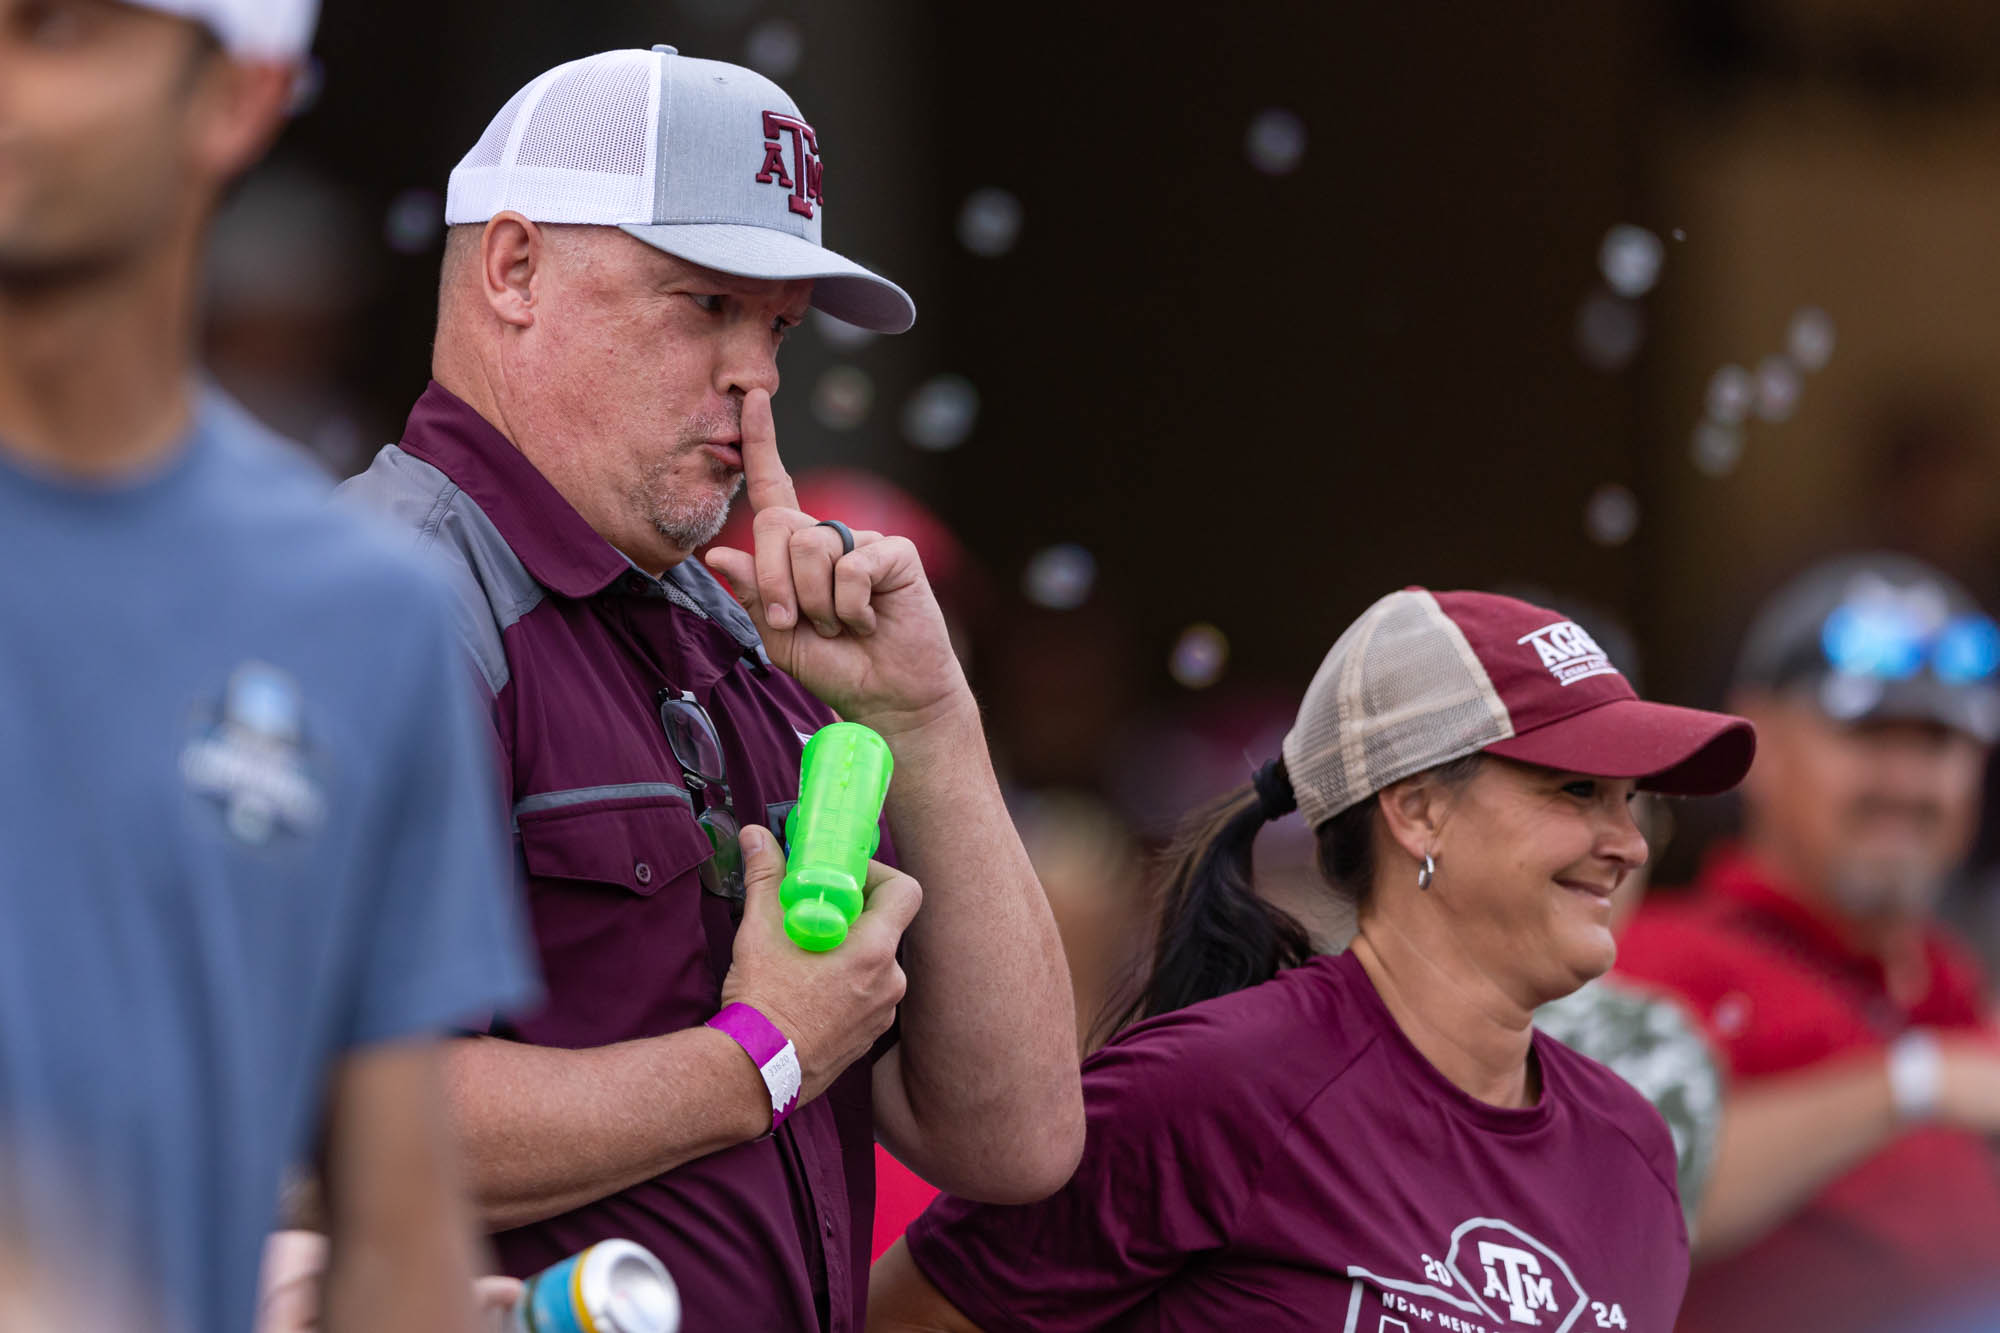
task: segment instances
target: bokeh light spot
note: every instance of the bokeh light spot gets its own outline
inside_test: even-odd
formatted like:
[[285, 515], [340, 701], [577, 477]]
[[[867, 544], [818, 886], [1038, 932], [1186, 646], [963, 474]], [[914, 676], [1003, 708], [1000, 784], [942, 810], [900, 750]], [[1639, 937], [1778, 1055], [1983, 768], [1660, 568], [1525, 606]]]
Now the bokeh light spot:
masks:
[[1093, 590], [1097, 574], [1096, 560], [1088, 550], [1075, 543], [1061, 543], [1036, 552], [1024, 569], [1022, 586], [1024, 595], [1034, 604], [1049, 609], [1063, 611], [1075, 609], [1087, 602]]
[[1213, 624], [1197, 623], [1184, 629], [1174, 644], [1169, 657], [1169, 672], [1178, 683], [1191, 690], [1205, 689], [1217, 683], [1225, 672], [1229, 654], [1227, 637]]
[[1645, 333], [1644, 314], [1636, 303], [1600, 290], [1587, 297], [1579, 308], [1574, 331], [1576, 349], [1580, 358], [1593, 369], [1608, 373], [1622, 370], [1631, 364], [1643, 344]]
[[1640, 516], [1638, 502], [1632, 491], [1623, 485], [1607, 484], [1593, 492], [1585, 507], [1585, 530], [1590, 539], [1601, 546], [1614, 547], [1626, 544], [1636, 532]]
[[939, 451], [954, 449], [964, 442], [975, 426], [979, 408], [979, 397], [975, 386], [962, 375], [940, 374], [922, 384], [905, 405], [902, 417], [902, 432], [911, 443], [926, 450]]
[[804, 38], [797, 24], [787, 19], [774, 17], [758, 22], [749, 32], [745, 46], [745, 60], [750, 67], [775, 80], [784, 79], [796, 71], [803, 57]]
[[1756, 384], [1749, 371], [1738, 365], [1726, 364], [1716, 370], [1709, 380], [1705, 397], [1706, 413], [1711, 420], [1724, 425], [1735, 425], [1745, 420], [1756, 398]]
[[1245, 151], [1250, 162], [1259, 170], [1272, 175], [1285, 175], [1295, 171], [1302, 160], [1307, 144], [1307, 132], [1304, 122], [1293, 112], [1279, 108], [1267, 108], [1253, 117], [1246, 132]]
[[1741, 429], [1737, 426], [1705, 419], [1696, 428], [1692, 442], [1693, 461], [1698, 470], [1708, 476], [1719, 478], [1732, 473], [1740, 463], [1744, 442]]
[[853, 429], [866, 420], [872, 407], [875, 393], [873, 381], [864, 371], [852, 366], [835, 366], [823, 372], [814, 386], [811, 403], [813, 415], [821, 425], [831, 430], [842, 431]]
[[1600, 246], [1599, 267], [1607, 284], [1619, 295], [1630, 299], [1644, 295], [1657, 284], [1664, 256], [1664, 248], [1658, 236], [1645, 228], [1631, 224], [1618, 224], [1607, 231]]
[[433, 248], [442, 237], [444, 204], [436, 191], [425, 186], [403, 190], [391, 202], [384, 219], [384, 235], [386, 242], [393, 251], [406, 255], [420, 255]]
[[1802, 380], [1798, 370], [1787, 357], [1771, 356], [1760, 362], [1756, 375], [1756, 415], [1766, 422], [1781, 422], [1787, 420], [1795, 413], [1801, 396]]
[[1023, 219], [1023, 210], [1020, 200], [1011, 192], [998, 187], [985, 187], [972, 192], [961, 207], [957, 227], [960, 242], [971, 253], [988, 258], [995, 258], [1010, 252], [1017, 242]]
[[1803, 307], [1795, 312], [1789, 324], [1787, 336], [1787, 350], [1794, 363], [1804, 371], [1815, 372], [1823, 368], [1830, 359], [1836, 344], [1836, 330], [1832, 319], [1825, 311], [1816, 307]]

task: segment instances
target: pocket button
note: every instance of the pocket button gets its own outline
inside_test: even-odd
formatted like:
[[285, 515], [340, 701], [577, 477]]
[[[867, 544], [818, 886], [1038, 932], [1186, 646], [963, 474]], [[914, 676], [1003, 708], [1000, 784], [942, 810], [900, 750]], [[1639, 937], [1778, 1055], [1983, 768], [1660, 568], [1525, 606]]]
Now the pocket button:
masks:
[[654, 874], [648, 862], [640, 861], [634, 866], [634, 874], [637, 881], [642, 886], [650, 883]]

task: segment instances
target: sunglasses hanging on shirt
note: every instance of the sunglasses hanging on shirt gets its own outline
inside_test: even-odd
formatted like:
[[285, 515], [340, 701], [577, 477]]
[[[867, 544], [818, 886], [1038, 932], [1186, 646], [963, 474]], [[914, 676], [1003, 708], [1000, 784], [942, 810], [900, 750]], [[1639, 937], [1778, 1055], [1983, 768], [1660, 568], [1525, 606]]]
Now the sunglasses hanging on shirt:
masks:
[[739, 920], [745, 892], [744, 867], [739, 825], [726, 779], [726, 768], [719, 736], [710, 716], [690, 692], [662, 688], [656, 695], [661, 721], [672, 753], [681, 769], [700, 826], [708, 838], [712, 851], [699, 870], [704, 891], [730, 901]]

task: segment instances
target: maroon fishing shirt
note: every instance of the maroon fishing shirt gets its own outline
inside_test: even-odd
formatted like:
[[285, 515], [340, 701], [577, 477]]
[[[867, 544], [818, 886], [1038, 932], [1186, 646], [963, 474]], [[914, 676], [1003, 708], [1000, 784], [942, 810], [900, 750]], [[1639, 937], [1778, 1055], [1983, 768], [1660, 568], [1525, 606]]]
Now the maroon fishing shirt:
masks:
[[1661, 1117], [1622, 1079], [1539, 1032], [1533, 1037], [1544, 1089], [1536, 1107], [1504, 1110], [1469, 1098], [1428, 1063], [1397, 1028], [1355, 957], [1317, 958], [1271, 982], [1137, 1025], [1085, 1064], [1088, 1139], [1081, 1167], [1066, 1188], [1040, 1204], [1007, 1208], [941, 1198], [907, 1233], [912, 1257], [939, 1289], [987, 1333], [1003, 1330], [1338, 1330], [1342, 1333], [1584, 1333], [1596, 1330], [1671, 1333], [1688, 1270], [1688, 1243], [1676, 1193], [1674, 1147]]
[[[495, 1022], [494, 1034], [554, 1048], [590, 1048], [697, 1027], [717, 1012], [735, 929], [731, 903], [703, 891], [697, 870], [711, 849], [659, 718], [659, 692], [690, 692], [715, 720], [737, 818], [778, 830], [797, 795], [802, 742], [834, 714], [765, 659], [750, 619], [699, 562], [688, 561], [654, 580], [600, 537], [505, 437], [435, 382], [415, 405], [401, 444], [389, 446], [345, 490], [350, 498], [386, 512], [442, 558], [458, 590], [459, 631], [486, 683], [515, 825], [516, 847], [548, 998], [539, 1010]], [[689, 1329], [861, 1329], [873, 1196], [871, 1072], [864, 1060], [795, 1112], [776, 1135], [717, 1153], [566, 1214], [492, 1238], [506, 1273], [525, 1276], [605, 1238], [626, 1237], [654, 1250], [678, 1281]]]

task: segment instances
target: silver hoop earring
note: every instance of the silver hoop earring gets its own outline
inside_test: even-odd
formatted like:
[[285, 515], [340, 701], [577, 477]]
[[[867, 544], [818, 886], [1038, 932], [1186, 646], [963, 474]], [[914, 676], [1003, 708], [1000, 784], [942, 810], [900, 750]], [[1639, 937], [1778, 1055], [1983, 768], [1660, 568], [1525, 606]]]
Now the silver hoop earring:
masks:
[[1426, 854], [1423, 865], [1420, 869], [1417, 878], [1417, 883], [1420, 890], [1426, 891], [1430, 888], [1435, 876], [1435, 862], [1432, 855]]

